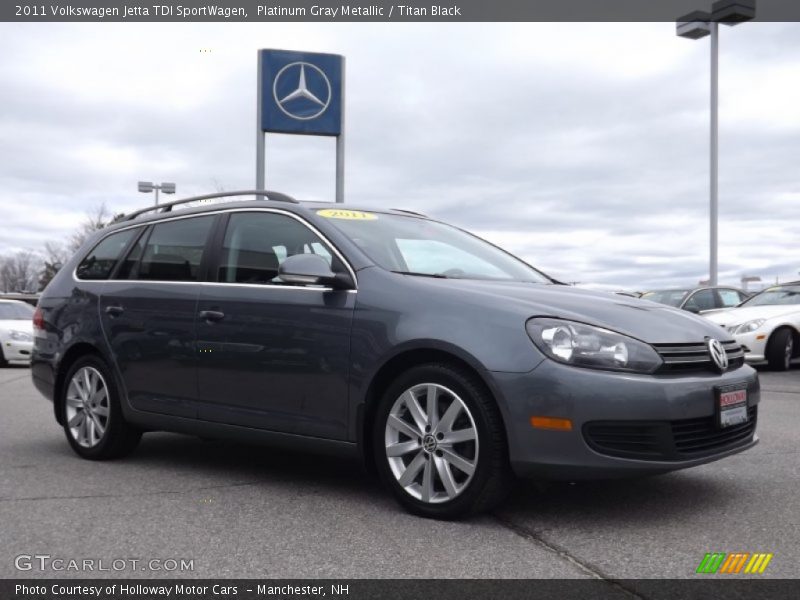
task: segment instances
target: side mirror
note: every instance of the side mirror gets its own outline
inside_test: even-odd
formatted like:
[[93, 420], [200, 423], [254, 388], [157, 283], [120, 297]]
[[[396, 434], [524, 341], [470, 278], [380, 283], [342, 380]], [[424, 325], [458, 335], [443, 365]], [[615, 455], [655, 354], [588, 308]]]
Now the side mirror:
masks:
[[696, 314], [700, 314], [700, 309], [695, 305], [688, 305], [684, 307], [684, 310]]
[[324, 258], [315, 254], [298, 254], [286, 258], [280, 266], [278, 272], [279, 276], [284, 282], [305, 285], [323, 285], [332, 287], [336, 289], [351, 289], [354, 285], [349, 275], [334, 273]]

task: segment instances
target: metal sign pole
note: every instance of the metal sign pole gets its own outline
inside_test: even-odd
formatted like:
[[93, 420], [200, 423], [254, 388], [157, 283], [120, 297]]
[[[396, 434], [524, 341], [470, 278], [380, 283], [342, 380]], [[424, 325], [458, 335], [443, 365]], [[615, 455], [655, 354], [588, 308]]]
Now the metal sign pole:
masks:
[[345, 109], [346, 105], [345, 100], [345, 59], [342, 57], [341, 90], [341, 130], [336, 139], [336, 180], [335, 203], [344, 203], [344, 180], [345, 158]]
[[257, 87], [257, 118], [256, 131], [257, 135], [256, 146], [256, 175], [255, 190], [265, 190], [265, 132], [262, 131], [262, 112], [263, 56], [259, 51], [258, 56]]
[[710, 262], [709, 285], [714, 286], [718, 285], [718, 67], [719, 45], [718, 22], [711, 22], [711, 95], [710, 158]]

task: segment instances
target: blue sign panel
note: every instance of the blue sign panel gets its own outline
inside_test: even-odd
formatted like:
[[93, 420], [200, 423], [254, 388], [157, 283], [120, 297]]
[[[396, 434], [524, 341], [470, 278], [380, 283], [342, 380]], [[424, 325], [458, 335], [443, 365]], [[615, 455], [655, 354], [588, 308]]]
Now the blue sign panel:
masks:
[[259, 57], [261, 68], [261, 129], [266, 132], [337, 136], [341, 134], [342, 125], [343, 57], [338, 55], [277, 50], [261, 50]]

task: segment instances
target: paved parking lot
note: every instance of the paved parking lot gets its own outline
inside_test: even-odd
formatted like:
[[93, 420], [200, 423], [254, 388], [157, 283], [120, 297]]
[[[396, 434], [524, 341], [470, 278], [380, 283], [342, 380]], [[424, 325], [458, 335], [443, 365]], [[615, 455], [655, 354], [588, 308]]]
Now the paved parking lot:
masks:
[[[765, 577], [796, 577], [800, 551], [800, 459], [800, 368], [787, 373], [762, 372], [763, 395], [759, 421], [760, 444], [754, 449], [721, 462], [678, 473], [635, 481], [548, 485], [522, 484], [503, 507], [491, 515], [460, 523], [433, 522], [406, 515], [355, 462], [165, 434], [147, 434], [137, 452], [123, 461], [96, 463], [81, 460], [73, 454], [52, 418], [52, 407], [32, 388], [27, 368], [0, 368], [0, 485], [0, 577], [42, 576], [14, 569], [16, 555], [45, 554], [66, 559], [169, 558], [194, 560], [194, 570], [181, 575], [196, 577], [600, 577], [604, 578], [691, 577], [706, 552], [774, 552]], [[170, 573], [127, 571], [121, 575], [159, 577]], [[104, 575], [50, 571], [49, 577]]]

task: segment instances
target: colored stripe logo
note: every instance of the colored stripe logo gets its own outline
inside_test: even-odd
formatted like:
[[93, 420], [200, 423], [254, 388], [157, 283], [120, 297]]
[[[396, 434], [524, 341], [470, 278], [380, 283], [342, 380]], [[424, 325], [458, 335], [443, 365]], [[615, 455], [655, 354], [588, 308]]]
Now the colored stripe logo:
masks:
[[706, 553], [703, 559], [697, 568], [695, 573], [702, 574], [737, 574], [741, 573], [750, 574], [760, 574], [764, 572], [773, 557], [773, 553]]

